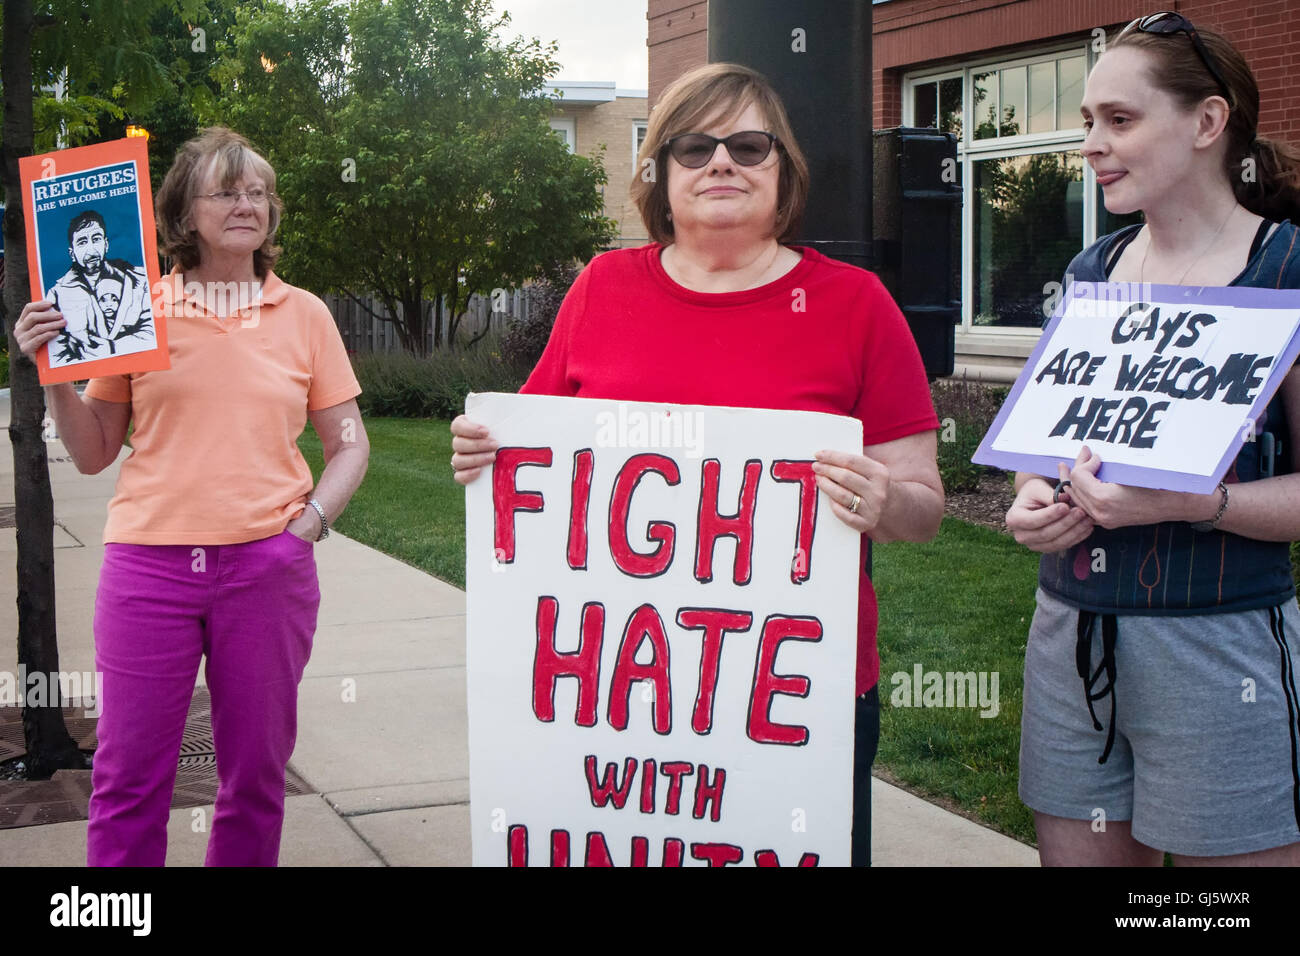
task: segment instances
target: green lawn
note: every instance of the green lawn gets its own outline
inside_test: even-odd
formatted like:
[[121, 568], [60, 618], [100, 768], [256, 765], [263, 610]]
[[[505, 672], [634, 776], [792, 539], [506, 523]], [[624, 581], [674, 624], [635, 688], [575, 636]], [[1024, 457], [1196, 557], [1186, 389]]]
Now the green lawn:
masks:
[[[1020, 547], [1010, 537], [946, 517], [936, 540], [924, 544], [896, 543], [874, 548], [873, 579], [880, 603], [878, 638], [882, 660], [880, 690], [882, 708], [881, 735], [877, 764], [914, 789], [952, 801], [984, 822], [1027, 842], [1034, 841], [1032, 815], [1016, 794], [1025, 641], [1033, 611], [1038, 556]], [[996, 672], [999, 676], [997, 716], [981, 717], [977, 708], [903, 708], [890, 705], [895, 673], [911, 675], [918, 662], [924, 671]]]
[[[336, 526], [340, 532], [460, 587], [464, 588], [464, 489], [453, 480], [450, 464], [451, 440], [448, 421], [380, 418], [366, 418], [365, 425], [371, 445], [369, 469], [363, 482]], [[322, 468], [321, 444], [313, 429], [306, 429], [298, 444], [317, 479]]]
[[[1016, 796], [1024, 643], [1033, 609], [1037, 558], [1004, 535], [946, 518], [937, 540], [923, 544], [895, 543], [874, 548], [874, 578], [880, 602], [882, 732], [877, 764], [911, 788], [954, 803], [983, 821], [1023, 840], [1033, 841], [1032, 817]], [[341, 532], [460, 587], [464, 586], [464, 493], [450, 476], [450, 438], [447, 421], [371, 418], [365, 421], [372, 448], [368, 475], [337, 525]], [[998, 672], [998, 714], [982, 719], [976, 708], [894, 708], [890, 703], [894, 672], [911, 673], [918, 662], [925, 671]], [[320, 442], [310, 428], [298, 442], [315, 476], [322, 469]]]

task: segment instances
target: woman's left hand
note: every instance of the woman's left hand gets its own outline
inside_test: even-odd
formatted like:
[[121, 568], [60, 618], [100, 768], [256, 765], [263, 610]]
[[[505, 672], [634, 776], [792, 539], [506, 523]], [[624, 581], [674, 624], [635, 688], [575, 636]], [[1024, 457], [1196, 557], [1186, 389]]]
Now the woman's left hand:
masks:
[[1201, 512], [1208, 510], [1208, 517], [1213, 517], [1215, 509], [1210, 503], [1218, 495], [1197, 495], [1174, 491], [1137, 487], [1102, 481], [1096, 477], [1102, 461], [1085, 445], [1081, 449], [1072, 469], [1061, 463], [1058, 467], [1061, 479], [1070, 481], [1069, 494], [1074, 503], [1085, 510], [1095, 524], [1108, 529], [1170, 521], [1191, 521], [1202, 520]]
[[[885, 509], [891, 486], [890, 471], [884, 464], [867, 456], [838, 451], [820, 451], [812, 466], [819, 488], [826, 494], [837, 517], [856, 532], [869, 533], [875, 529]], [[860, 499], [855, 511], [851, 511], [855, 495]]]

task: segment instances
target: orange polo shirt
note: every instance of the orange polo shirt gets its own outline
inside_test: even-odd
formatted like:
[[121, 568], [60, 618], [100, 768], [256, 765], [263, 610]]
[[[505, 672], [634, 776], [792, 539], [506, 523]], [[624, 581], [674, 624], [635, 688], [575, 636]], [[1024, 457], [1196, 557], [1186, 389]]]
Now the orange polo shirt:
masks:
[[95, 399], [132, 404], [132, 452], [122, 465], [102, 541], [141, 544], [229, 544], [275, 536], [305, 507], [313, 486], [312, 475], [295, 442], [306, 426], [308, 412], [347, 402], [361, 392], [331, 313], [320, 299], [267, 273], [257, 307], [221, 319], [209, 312], [199, 297], [183, 297], [178, 270], [172, 270], [155, 302], [166, 316], [170, 369], [91, 379], [85, 393]]

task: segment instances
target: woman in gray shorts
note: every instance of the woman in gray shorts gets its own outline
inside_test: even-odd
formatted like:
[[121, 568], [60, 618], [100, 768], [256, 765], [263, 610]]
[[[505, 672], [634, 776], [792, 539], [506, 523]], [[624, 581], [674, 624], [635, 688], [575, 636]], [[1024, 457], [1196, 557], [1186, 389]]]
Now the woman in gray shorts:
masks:
[[[1300, 533], [1300, 474], [1294, 474], [1291, 449], [1300, 447], [1300, 369], [1293, 369], [1219, 488], [1210, 495], [1144, 489], [1097, 481], [1100, 459], [1088, 447], [1053, 479], [1019, 473], [1007, 524], [1021, 543], [1042, 553], [1036, 611], [1027, 644], [1020, 780], [1020, 796], [1034, 812], [1043, 864], [1160, 865], [1166, 851], [1180, 864], [1300, 864], [1300, 626], [1288, 546]], [[1134, 21], [1109, 45], [1089, 77], [1082, 109], [1088, 134], [1083, 149], [1113, 214], [1143, 211], [1146, 222], [1103, 237], [1073, 260], [1066, 279], [1182, 285], [1300, 288], [1300, 231], [1285, 220], [1300, 221], [1300, 156], [1285, 146], [1258, 139], [1259, 94], [1254, 78], [1241, 54], [1218, 34], [1196, 30], [1179, 14], [1164, 13]], [[1071, 482], [1054, 504], [1057, 479]]]

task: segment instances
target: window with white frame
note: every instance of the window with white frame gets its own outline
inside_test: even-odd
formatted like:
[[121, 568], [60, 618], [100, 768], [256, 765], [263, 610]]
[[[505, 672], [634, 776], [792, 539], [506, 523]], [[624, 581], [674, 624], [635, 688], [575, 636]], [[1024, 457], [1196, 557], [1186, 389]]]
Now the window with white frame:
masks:
[[648, 125], [648, 121], [644, 120], [635, 120], [633, 123], [633, 165], [635, 169], [636, 157], [639, 153], [647, 134]]
[[564, 142], [571, 153], [576, 151], [576, 120], [572, 117], [555, 117], [550, 120], [551, 129], [560, 140]]
[[1085, 76], [1093, 61], [1088, 43], [1081, 41], [1072, 47], [994, 62], [980, 62], [904, 77], [903, 121], [906, 126], [931, 127], [956, 135], [963, 204], [960, 259], [962, 271], [960, 324], [965, 331], [1034, 333], [1041, 327], [1046, 284], [1060, 281], [1071, 258], [1093, 240], [1139, 217], [1115, 217], [1105, 211], [1094, 177], [1081, 152], [1084, 136], [1080, 111]]

